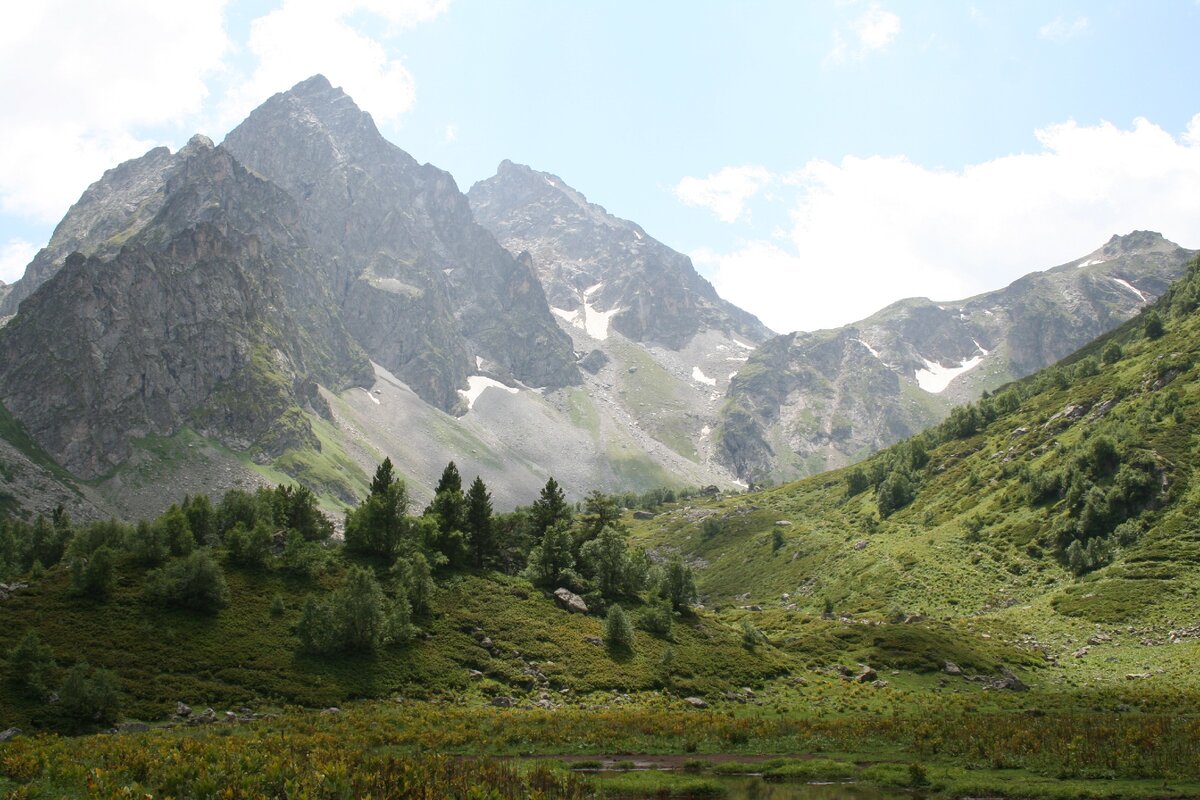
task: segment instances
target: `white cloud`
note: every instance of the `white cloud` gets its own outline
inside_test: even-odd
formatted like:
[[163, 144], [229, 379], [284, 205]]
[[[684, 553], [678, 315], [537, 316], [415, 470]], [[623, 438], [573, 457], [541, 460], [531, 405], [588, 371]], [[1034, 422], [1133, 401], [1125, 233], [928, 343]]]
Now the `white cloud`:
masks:
[[18, 279], [23, 275], [25, 268], [35, 255], [38, 249], [33, 243], [15, 237], [0, 247], [0, 281], [11, 283]]
[[458, 137], [458, 127], [454, 124], [448, 124], [444, 130], [443, 138], [446, 143], [452, 143], [456, 141]]
[[1065, 41], [1076, 37], [1086, 32], [1089, 27], [1088, 17], [1082, 16], [1078, 17], [1073, 20], [1068, 20], [1061, 15], [1043, 26], [1039, 29], [1040, 38], [1056, 41]]
[[844, 324], [864, 317], [894, 300], [917, 295], [948, 301], [999, 287], [1027, 272], [1071, 261], [1100, 246], [1113, 234], [1139, 229], [1156, 230], [1185, 247], [1200, 248], [1200, 118], [1198, 114], [1179, 139], [1141, 118], [1127, 131], [1107, 123], [1084, 127], [1070, 122], [1038, 130], [1039, 152], [1007, 156], [952, 171], [925, 168], [902, 157], [844, 157], [839, 164], [816, 160], [780, 181], [796, 188], [791, 229], [776, 241], [753, 241], [728, 254], [702, 250], [693, 255], [725, 298], [755, 313], [776, 330], [813, 329]]
[[686, 205], [708, 208], [723, 222], [732, 223], [743, 215], [745, 203], [771, 181], [771, 173], [762, 166], [747, 165], [736, 167], [727, 167], [705, 178], [685, 177], [674, 188], [675, 195]]
[[864, 13], [851, 22], [845, 31], [834, 31], [834, 45], [825, 60], [829, 63], [843, 63], [849, 60], [860, 60], [871, 52], [884, 49], [899, 35], [901, 28], [901, 21], [898, 15], [884, 10], [876, 3], [871, 3]]
[[[362, 108], [368, 109], [377, 120], [391, 122], [410, 109], [415, 101], [414, 79], [401, 61], [391, 55], [384, 40], [404, 29], [435, 18], [447, 8], [450, 0], [339, 0], [286, 0], [276, 9], [252, 21], [247, 47], [256, 62], [250, 75], [227, 95], [222, 114], [222, 125], [235, 124], [270, 95], [286, 89], [318, 72], [325, 75], [334, 85], [343, 87]], [[364, 16], [387, 23], [382, 34], [374, 24], [369, 31], [361, 25]]]
[[138, 127], [177, 123], [198, 111], [207, 97], [206, 77], [221, 69], [229, 45], [224, 26], [224, 1], [181, 6], [156, 0], [116, 0], [104, 3], [80, 3], [67, 0], [47, 0], [36, 3], [17, 3], [6, 9], [0, 42], [0, 209], [45, 223], [56, 221], [89, 183], [120, 161], [140, 155], [156, 142], [130, 132]]

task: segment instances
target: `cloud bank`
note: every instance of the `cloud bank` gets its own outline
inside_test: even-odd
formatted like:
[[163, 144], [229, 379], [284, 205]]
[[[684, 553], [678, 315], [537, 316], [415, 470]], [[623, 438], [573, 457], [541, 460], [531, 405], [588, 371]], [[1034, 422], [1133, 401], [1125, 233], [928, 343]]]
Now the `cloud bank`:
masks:
[[[702, 248], [691, 255], [725, 298], [756, 313], [775, 330], [810, 330], [853, 322], [896, 300], [914, 295], [950, 300], [997, 288], [1025, 273], [1073, 260], [1102, 245], [1113, 234], [1139, 229], [1157, 230], [1185, 247], [1200, 248], [1200, 113], [1179, 138], [1141, 118], [1128, 131], [1107, 123], [1087, 127], [1070, 122], [1037, 130], [1038, 152], [1006, 156], [959, 170], [930, 169], [900, 156], [846, 157], [839, 162], [813, 161], [793, 173], [771, 176], [791, 188], [790, 228], [772, 240], [755, 239], [728, 253]], [[727, 222], [735, 205], [716, 205], [712, 211]]]

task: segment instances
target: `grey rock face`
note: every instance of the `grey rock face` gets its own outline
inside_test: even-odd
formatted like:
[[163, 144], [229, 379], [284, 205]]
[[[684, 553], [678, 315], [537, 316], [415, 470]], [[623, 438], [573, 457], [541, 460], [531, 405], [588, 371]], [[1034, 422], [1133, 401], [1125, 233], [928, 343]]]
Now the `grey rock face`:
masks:
[[679, 349], [701, 330], [713, 327], [760, 343], [772, 333], [752, 315], [721, 299], [711, 285], [696, 272], [688, 258], [647, 235], [639, 225], [613, 216], [553, 175], [505, 160], [495, 176], [474, 185], [467, 194], [476, 218], [511, 252], [528, 251], [553, 308], [576, 312], [586, 303], [599, 312], [611, 312], [610, 326], [629, 339]]
[[731, 383], [717, 433], [719, 458], [746, 481], [786, 480], [851, 463], [945, 418], [952, 406], [976, 399], [981, 393], [1052, 364], [1127, 319], [1158, 297], [1184, 270], [1193, 253], [1168, 242], [1156, 233], [1140, 231], [1115, 237], [1093, 254], [1053, 269], [1024, 276], [1003, 289], [960, 301], [938, 303], [922, 298], [900, 301], [861, 321], [839, 329], [781, 335], [761, 345]]
[[529, 265], [508, 254], [472, 217], [468, 202], [449, 174], [430, 165], [419, 165], [413, 158], [381, 137], [370, 116], [319, 75], [269, 99], [228, 135], [223, 145], [241, 161], [295, 197], [305, 231], [325, 261], [349, 330], [375, 360], [407, 382], [423, 399], [445, 410], [461, 409], [457, 390], [466, 387], [466, 377], [477, 372], [476, 357], [486, 360], [492, 373], [537, 387], [559, 387], [579, 382], [570, 340], [558, 328], [549, 311], [542, 288]]
[[198, 137], [175, 158], [164, 162], [156, 213], [111, 258], [73, 254], [20, 306], [20, 312], [0, 333], [0, 401], [55, 460], [81, 478], [102, 477], [129, 456], [132, 438], [155, 434], [170, 435], [186, 424], [235, 448], [269, 456], [299, 444], [320, 447], [298, 408], [312, 382], [339, 388], [373, 381], [369, 363], [337, 318], [315, 253], [305, 244], [295, 204], [279, 189], [246, 171], [225, 151]]

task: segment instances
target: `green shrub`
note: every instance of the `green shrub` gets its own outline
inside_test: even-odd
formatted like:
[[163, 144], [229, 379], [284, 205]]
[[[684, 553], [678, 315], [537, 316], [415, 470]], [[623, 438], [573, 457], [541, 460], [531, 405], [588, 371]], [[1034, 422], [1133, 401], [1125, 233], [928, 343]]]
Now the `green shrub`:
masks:
[[206, 613], [215, 613], [228, 603], [229, 592], [222, 570], [208, 551], [198, 550], [185, 557], [147, 574], [143, 597], [149, 602], [164, 604]]
[[619, 606], [615, 604], [609, 608], [605, 618], [604, 637], [605, 643], [610, 650], [632, 652], [634, 648], [634, 631], [624, 610]]
[[59, 691], [60, 700], [59, 705], [63, 712], [78, 721], [92, 721], [105, 723], [114, 721], [119, 713], [121, 698], [115, 674], [105, 669], [92, 667], [86, 662], [80, 662], [69, 670]]
[[7, 653], [7, 671], [9, 681], [33, 698], [43, 699], [49, 694], [50, 678], [56, 667], [50, 647], [42, 644], [36, 631], [31, 630]]

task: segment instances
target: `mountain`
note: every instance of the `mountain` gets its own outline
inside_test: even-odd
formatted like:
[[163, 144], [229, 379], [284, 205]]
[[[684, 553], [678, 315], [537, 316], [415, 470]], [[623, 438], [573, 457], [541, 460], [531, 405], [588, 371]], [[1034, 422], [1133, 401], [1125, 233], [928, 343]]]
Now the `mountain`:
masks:
[[469, 204], [449, 174], [430, 165], [422, 165], [380, 135], [369, 115], [319, 75], [269, 99], [228, 135], [222, 146], [249, 168], [287, 191], [299, 204], [303, 226], [326, 262], [349, 331], [376, 362], [407, 383], [422, 399], [448, 412], [466, 411], [458, 390], [467, 388], [467, 376], [484, 372], [500, 380], [553, 389], [579, 383], [569, 339], [560, 332], [548, 309], [542, 288], [528, 266], [506, 252], [473, 220]]
[[1051, 364], [1132, 316], [1156, 298], [1181, 274], [1193, 253], [1168, 242], [1156, 233], [1141, 231], [1113, 238], [1092, 254], [1049, 270], [1026, 275], [1005, 288], [960, 301], [938, 303], [922, 298], [902, 300], [859, 322], [837, 329], [786, 334], [762, 344], [732, 382], [716, 433], [718, 458], [746, 481], [786, 480], [850, 463], [942, 420], [953, 407]]
[[718, 297], [712, 286], [694, 270], [691, 260], [651, 237], [641, 226], [608, 213], [555, 175], [504, 160], [495, 176], [474, 185], [467, 194], [476, 218], [510, 251], [529, 261], [537, 272], [561, 329], [573, 338], [588, 396], [597, 401], [598, 412], [666, 446], [685, 459], [706, 469], [711, 483], [728, 482], [727, 474], [715, 463], [710, 434], [723, 392], [752, 349], [773, 334], [757, 318]]
[[[715, 388], [692, 378], [693, 360], [685, 353], [678, 380], [623, 336], [613, 348], [631, 347], [613, 394], [636, 392], [629, 404], [656, 424], [642, 427], [583, 384], [578, 360], [591, 365], [552, 312], [530, 257], [508, 252], [474, 219], [469, 203], [446, 172], [417, 162], [381, 137], [369, 115], [319, 75], [269, 99], [217, 146], [199, 135], [176, 154], [161, 147], [105, 173], [75, 204], [5, 301], [9, 316], [0, 335], [0, 398], [18, 433], [61, 470], [55, 492], [71, 494], [74, 479], [85, 479], [102, 511], [84, 516], [153, 514], [185, 494], [295, 479], [317, 490], [333, 509], [356, 498], [384, 454], [410, 479], [414, 502], [424, 502], [447, 460], [486, 477], [500, 507], [529, 499], [552, 474], [577, 498], [591, 487], [620, 492], [669, 485], [731, 485], [729, 474], [697, 455], [695, 442], [715, 415]], [[28, 499], [28, 486], [7, 483], [0, 473], [0, 491]], [[671, 413], [697, 397], [704, 413], [690, 417]]]
[[[130, 226], [96, 245], [91, 256], [74, 252], [21, 303], [19, 313], [0, 332], [0, 401], [35, 441], [72, 474], [88, 480], [107, 475], [130, 458], [134, 439], [175, 434], [185, 426], [254, 458], [271, 459], [292, 448], [320, 446], [299, 407], [315, 403], [317, 384], [340, 389], [372, 380], [369, 363], [335, 314], [317, 254], [307, 246], [295, 203], [277, 187], [252, 174], [202, 136], [168, 159], [152, 153], [133, 167], [159, 189], [153, 196], [154, 213], [123, 218]], [[111, 230], [116, 223], [105, 218], [88, 228], [88, 237]], [[148, 179], [149, 167], [159, 168], [158, 179]]]
[[[728, 607], [801, 655], [849, 645], [878, 666], [888, 647], [921, 640], [923, 623], [969, 648], [1015, 645], [1043, 665], [1039, 684], [1057, 691], [1069, 685], [1128, 687], [1131, 680], [1152, 680], [1168, 691], [1189, 681], [1200, 638], [1195, 614], [1200, 593], [1200, 494], [1195, 490], [1200, 460], [1194, 444], [1200, 421], [1200, 259], [1193, 259], [1185, 276], [1152, 307], [1055, 365], [956, 410], [947, 421], [856, 465], [759, 492], [682, 507], [640, 524], [634, 538], [659, 554], [676, 553], [697, 568], [697, 586], [710, 605]], [[911, 662], [941, 673], [951, 643], [945, 640]]]
[[696, 272], [688, 258], [649, 236], [638, 224], [611, 215], [555, 176], [504, 160], [493, 177], [473, 185], [468, 194], [474, 215], [509, 251], [529, 253], [556, 314], [580, 328], [598, 331], [604, 325], [632, 341], [657, 344], [677, 351], [699, 333], [712, 328], [758, 343], [773, 334], [757, 318], [719, 297], [713, 287]]

